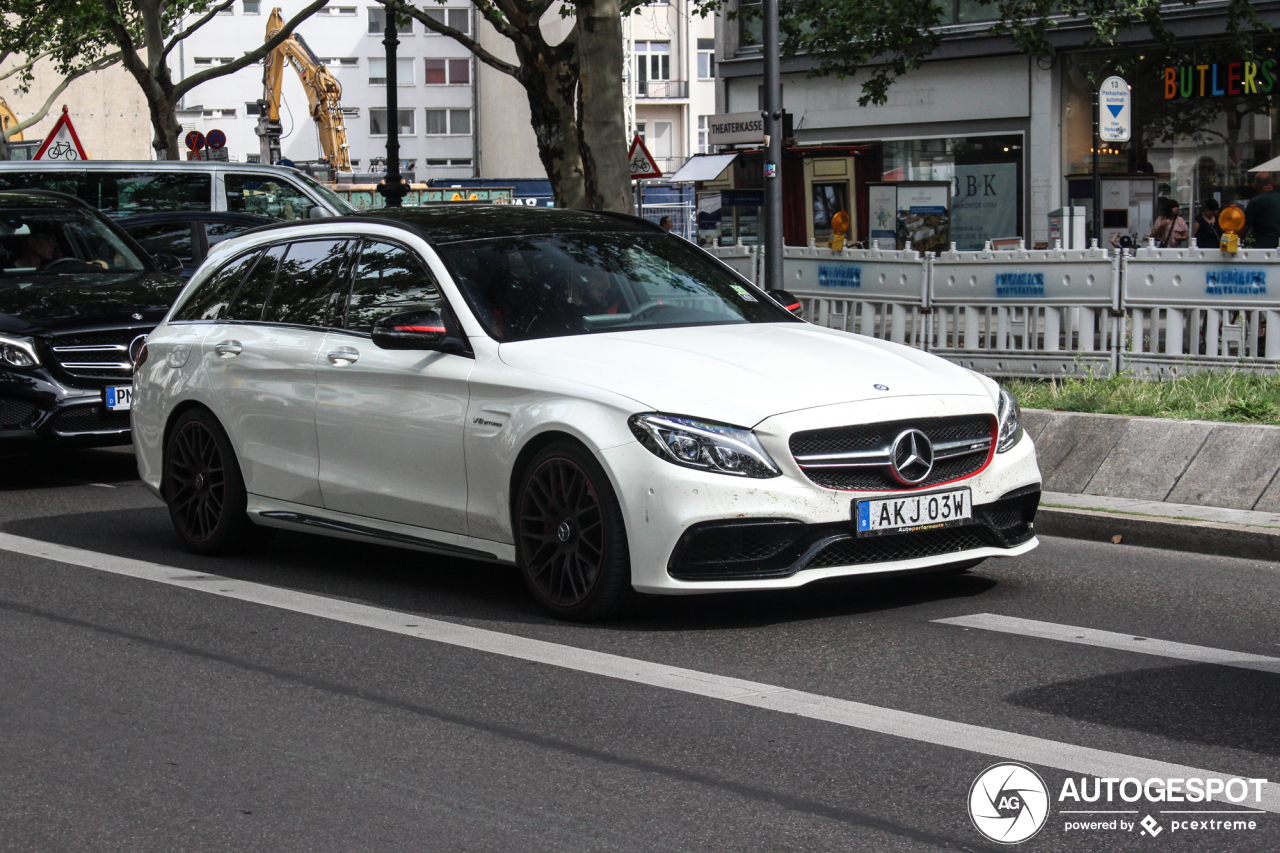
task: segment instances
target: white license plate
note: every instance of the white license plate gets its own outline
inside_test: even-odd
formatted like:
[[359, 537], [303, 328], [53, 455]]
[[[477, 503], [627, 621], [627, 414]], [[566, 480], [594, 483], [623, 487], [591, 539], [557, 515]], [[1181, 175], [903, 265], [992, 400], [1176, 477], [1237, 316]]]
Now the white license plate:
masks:
[[107, 409], [112, 411], [131, 410], [133, 386], [110, 386], [105, 389], [105, 401]]
[[934, 529], [965, 524], [972, 519], [971, 489], [962, 488], [948, 491], [881, 499], [856, 501], [854, 507], [854, 519], [858, 536], [869, 536]]

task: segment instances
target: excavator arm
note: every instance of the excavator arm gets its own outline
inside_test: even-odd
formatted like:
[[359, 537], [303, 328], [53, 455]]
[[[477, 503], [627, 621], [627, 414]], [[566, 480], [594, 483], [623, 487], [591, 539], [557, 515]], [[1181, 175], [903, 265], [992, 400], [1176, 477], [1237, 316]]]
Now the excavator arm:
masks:
[[[0, 98], [0, 128], [6, 130], [18, 124], [19, 120], [17, 116], [7, 104], [1, 96]], [[6, 138], [10, 142], [16, 142], [25, 140], [22, 132], [18, 132]]]
[[[335, 172], [351, 172], [349, 149], [341, 103], [341, 86], [310, 49], [301, 36], [295, 32], [268, 54], [264, 64], [264, 94], [257, 132], [261, 141], [262, 155], [265, 162], [273, 163], [281, 159], [280, 144], [281, 126], [279, 113], [285, 64], [291, 65], [299, 77], [307, 94], [311, 116], [317, 124], [321, 145], [326, 159]], [[285, 24], [279, 7], [272, 11], [267, 23], [266, 40], [272, 38]]]

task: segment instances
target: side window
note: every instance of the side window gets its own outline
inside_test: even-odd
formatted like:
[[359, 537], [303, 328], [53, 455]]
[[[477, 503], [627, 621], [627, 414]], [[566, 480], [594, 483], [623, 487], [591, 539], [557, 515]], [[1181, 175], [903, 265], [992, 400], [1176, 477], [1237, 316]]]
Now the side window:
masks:
[[245, 276], [262, 253], [255, 251], [232, 260], [211, 276], [192, 294], [184, 305], [176, 311], [173, 317], [174, 321], [215, 320], [222, 318]]
[[86, 195], [85, 190], [86, 176], [84, 172], [52, 171], [34, 171], [10, 171], [0, 172], [0, 190], [37, 189], [64, 193], [83, 199]]
[[312, 208], [316, 206], [315, 202], [294, 185], [268, 177], [246, 174], [228, 173], [224, 177], [228, 211], [250, 213], [287, 221], [307, 219]]
[[345, 281], [341, 274], [346, 256], [347, 242], [342, 240], [296, 242], [289, 245], [287, 254], [281, 262], [263, 319], [267, 321], [314, 326], [326, 326], [329, 310]]
[[440, 308], [442, 299], [433, 277], [414, 254], [408, 250], [392, 244], [379, 242], [365, 242], [355, 272], [347, 315], [346, 328], [368, 333], [375, 322], [385, 316], [425, 308]]
[[260, 321], [275, 278], [278, 264], [287, 249], [287, 244], [273, 246], [267, 249], [259, 262], [244, 280], [231, 306], [225, 313], [225, 318], [230, 320], [251, 321]]
[[212, 175], [193, 171], [168, 173], [103, 173], [95, 175], [97, 185], [95, 193], [91, 187], [91, 201], [101, 210], [113, 216], [127, 216], [158, 212], [181, 211], [209, 211], [211, 204]]
[[195, 259], [192, 235], [192, 222], [174, 222], [153, 223], [130, 227], [126, 227], [126, 231], [150, 254], [168, 253], [176, 256], [186, 263], [194, 263]]
[[205, 223], [207, 241], [210, 248], [225, 240], [252, 228], [258, 227], [259, 223], [251, 222], [247, 223], [241, 222], [220, 222], [210, 221]]

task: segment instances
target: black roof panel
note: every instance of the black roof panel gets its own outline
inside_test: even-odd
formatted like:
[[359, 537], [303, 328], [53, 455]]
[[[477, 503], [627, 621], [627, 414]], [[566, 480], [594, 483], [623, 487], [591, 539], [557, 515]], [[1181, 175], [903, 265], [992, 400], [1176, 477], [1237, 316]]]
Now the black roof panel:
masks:
[[554, 233], [644, 233], [662, 229], [655, 224], [633, 216], [585, 210], [485, 204], [448, 203], [444, 204], [374, 210], [361, 215], [373, 219], [385, 219], [403, 222], [421, 229], [432, 242], [442, 243], [499, 237]]

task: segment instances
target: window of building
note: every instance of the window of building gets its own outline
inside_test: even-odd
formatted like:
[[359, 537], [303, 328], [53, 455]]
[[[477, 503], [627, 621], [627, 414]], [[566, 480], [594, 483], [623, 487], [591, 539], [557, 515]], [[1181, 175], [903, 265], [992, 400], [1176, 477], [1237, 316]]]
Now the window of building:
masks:
[[466, 85], [470, 83], [470, 59], [451, 59], [448, 63], [449, 83], [452, 85]]
[[242, 5], [242, 13], [246, 15], [256, 15], [260, 14], [260, 0], [243, 0]]
[[447, 133], [447, 110], [441, 109], [427, 109], [425, 112], [426, 119], [425, 130], [425, 135], [443, 135]]
[[715, 39], [698, 38], [697, 43], [698, 52], [697, 57], [698, 79], [713, 79], [715, 75]]
[[647, 122], [643, 121], [637, 121], [635, 126], [637, 135], [638, 135], [641, 141], [647, 143], [646, 136]]
[[244, 162], [247, 163], [257, 164], [261, 162], [261, 154], [246, 154], [245, 157]]
[[195, 57], [193, 61], [196, 66], [203, 66], [224, 65], [232, 62], [234, 58], [226, 57]]
[[233, 8], [230, 6], [224, 9], [220, 9], [217, 13], [219, 15], [233, 15], [234, 13]]
[[[386, 27], [385, 9], [381, 6], [368, 8], [368, 35], [384, 35]], [[397, 33], [404, 35], [412, 34], [412, 19], [407, 19], [402, 22], [397, 22], [396, 29]]]
[[636, 41], [637, 78], [642, 90], [645, 83], [650, 80], [656, 80], [665, 81], [670, 79], [670, 42], [662, 41]]
[[424, 82], [428, 85], [465, 85], [470, 83], [470, 61], [466, 59], [425, 59], [425, 75]]
[[712, 153], [713, 146], [709, 142], [709, 130], [710, 122], [713, 116], [707, 115], [699, 115], [698, 120], [697, 147], [697, 153], [703, 154]]
[[449, 162], [447, 159], [430, 159], [430, 158], [425, 161], [428, 167], [443, 167], [448, 166]]
[[338, 57], [334, 58], [326, 58], [321, 60], [322, 64], [330, 68], [336, 67], [343, 68], [349, 68], [358, 67], [359, 63], [358, 58], [352, 57]]
[[450, 109], [449, 114], [450, 134], [455, 135], [469, 135], [471, 132], [471, 109]]
[[[424, 10], [427, 16], [439, 23], [457, 30], [465, 34], [470, 34], [470, 17], [469, 10], [464, 8], [432, 8]], [[428, 34], [433, 34], [432, 30], [427, 30]]]
[[[412, 58], [397, 57], [396, 63], [397, 73], [397, 87], [414, 86], [414, 71], [415, 63]], [[369, 85], [386, 85], [386, 57], [370, 57], [368, 59]]]
[[342, 110], [344, 117], [357, 118], [360, 114], [360, 107], [343, 107]]
[[[388, 125], [386, 108], [370, 108], [369, 112], [370, 124], [370, 135], [376, 135], [383, 136], [387, 134]], [[398, 132], [402, 135], [415, 135], [414, 110], [410, 109], [397, 109], [398, 119]]]
[[245, 116], [255, 117], [262, 114], [262, 108], [260, 103], [256, 101], [245, 103]]
[[449, 164], [454, 167], [472, 167], [472, 158], [457, 158], [449, 160]]
[[202, 118], [236, 118], [236, 111], [233, 107], [232, 109], [206, 109], [202, 110]]
[[401, 172], [412, 172], [416, 170], [417, 159], [401, 159]]
[[[317, 15], [338, 16], [355, 16], [357, 12], [357, 8], [353, 6], [326, 6], [316, 12]], [[383, 26], [385, 26], [385, 17], [383, 20]]]
[[350, 158], [350, 164], [353, 170], [359, 168], [361, 161], [357, 158]]

